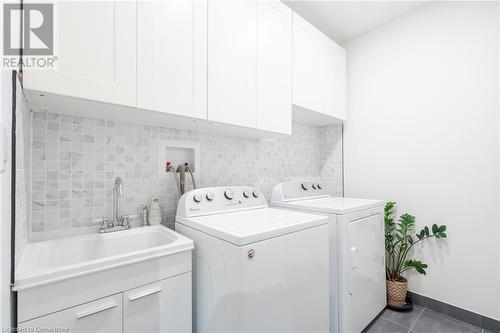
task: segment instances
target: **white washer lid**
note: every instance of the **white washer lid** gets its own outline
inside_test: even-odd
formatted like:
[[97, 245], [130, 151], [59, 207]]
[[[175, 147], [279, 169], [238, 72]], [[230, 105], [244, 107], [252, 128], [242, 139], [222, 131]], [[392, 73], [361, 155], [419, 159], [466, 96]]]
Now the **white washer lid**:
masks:
[[184, 218], [178, 217], [177, 222], [188, 226], [231, 243], [240, 246], [287, 234], [328, 223], [328, 218], [324, 216], [281, 209], [273, 208], [261, 208], [242, 211], [209, 215], [190, 218]]
[[381, 200], [360, 199], [336, 197], [319, 197], [321, 198], [308, 199], [285, 202], [272, 202], [273, 205], [284, 207], [289, 207], [295, 209], [306, 210], [314, 212], [340, 214], [346, 214], [383, 205], [385, 203]]

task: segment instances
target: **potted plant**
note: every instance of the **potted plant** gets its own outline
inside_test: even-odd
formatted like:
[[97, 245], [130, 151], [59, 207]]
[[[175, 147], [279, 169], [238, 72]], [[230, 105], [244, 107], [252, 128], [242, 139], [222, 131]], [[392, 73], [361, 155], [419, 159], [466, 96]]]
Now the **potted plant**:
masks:
[[417, 244], [429, 238], [446, 238], [446, 226], [433, 224], [430, 229], [426, 226], [417, 233], [412, 235], [415, 224], [415, 216], [406, 213], [400, 216], [396, 223], [394, 219], [394, 212], [395, 202], [388, 202], [385, 206], [384, 212], [385, 224], [386, 273], [388, 303], [393, 306], [400, 307], [404, 305], [406, 298], [408, 284], [407, 279], [402, 275], [408, 271], [414, 269], [421, 274], [426, 275], [426, 269], [428, 265], [419, 260], [408, 259], [411, 249]]

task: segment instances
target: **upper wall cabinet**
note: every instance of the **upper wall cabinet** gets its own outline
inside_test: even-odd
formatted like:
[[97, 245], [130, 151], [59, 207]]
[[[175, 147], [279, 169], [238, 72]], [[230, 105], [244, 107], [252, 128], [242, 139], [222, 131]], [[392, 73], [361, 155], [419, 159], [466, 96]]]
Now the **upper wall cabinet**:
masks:
[[[344, 49], [326, 36], [299, 15], [294, 12], [293, 17], [293, 97], [293, 104], [301, 108], [344, 121], [346, 117], [346, 54]], [[312, 113], [305, 116], [311, 120], [318, 119], [323, 122], [325, 118]]]
[[207, 119], [207, 64], [207, 3], [203, 1], [186, 0], [184, 1], [137, 1], [137, 106], [141, 108], [196, 118]]
[[291, 135], [292, 112], [291, 114], [292, 96], [292, 13], [290, 8], [278, 1], [258, 1], [257, 6], [257, 128]]
[[279, 1], [209, 1], [208, 6], [208, 119], [215, 121], [287, 134], [291, 134], [291, 26], [292, 10]]
[[322, 69], [322, 64], [327, 57], [322, 56], [323, 37], [319, 31], [313, 26], [296, 13], [293, 13], [293, 71], [293, 104], [319, 112], [323, 112], [323, 104]]
[[56, 30], [54, 45], [57, 58], [55, 70], [33, 70], [25, 69], [23, 83], [25, 88], [70, 96], [118, 104], [136, 106], [136, 3], [131, 1], [59, 1], [54, 3], [54, 23]]
[[256, 36], [256, 15], [257, 5], [256, 1], [209, 1], [208, 6], [208, 119], [215, 121], [249, 127], [256, 127], [256, 47], [257, 43]]
[[346, 120], [347, 102], [347, 92], [346, 53], [345, 49], [325, 36], [324, 49], [323, 55], [325, 58], [323, 63], [324, 67], [323, 83], [324, 89], [322, 90], [323, 94], [323, 112], [341, 120]]
[[[24, 86], [29, 89], [88, 100], [129, 106], [133, 113], [136, 108], [148, 110], [176, 126], [193, 123], [192, 119], [209, 120], [200, 123], [209, 127], [234, 125], [248, 129], [290, 134], [293, 108], [295, 120], [321, 125], [346, 118], [346, 59], [345, 50], [327, 37], [280, 1], [238, 1], [198, 0], [164, 1], [156, 0], [116, 1], [60, 1], [55, 3], [56, 49], [58, 59], [55, 70], [24, 71]], [[296, 110], [301, 110], [301, 120], [296, 114]], [[101, 109], [107, 110], [112, 107], [107, 105]]]

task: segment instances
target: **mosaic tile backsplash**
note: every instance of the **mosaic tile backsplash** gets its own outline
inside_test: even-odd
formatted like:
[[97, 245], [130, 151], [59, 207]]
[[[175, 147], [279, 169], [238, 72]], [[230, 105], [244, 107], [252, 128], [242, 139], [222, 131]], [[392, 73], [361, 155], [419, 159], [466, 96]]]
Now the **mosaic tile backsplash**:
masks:
[[[164, 157], [159, 153], [166, 141], [181, 141], [200, 146], [199, 169], [195, 175], [199, 186], [236, 185], [250, 185], [261, 189], [268, 199], [274, 185], [280, 182], [305, 177], [309, 179], [322, 180], [332, 193], [341, 194], [342, 182], [342, 139], [341, 124], [320, 128], [293, 123], [293, 135], [270, 140], [254, 140], [189, 131], [88, 118], [45, 112], [32, 113], [33, 130], [32, 137], [32, 204], [31, 229], [33, 233], [47, 232], [100, 224], [95, 219], [112, 216], [112, 190], [115, 177], [120, 176], [124, 182], [125, 197], [120, 199], [120, 215], [139, 214], [139, 207], [143, 204], [150, 204], [152, 196], [159, 196], [162, 213], [163, 224], [173, 227], [178, 196], [173, 175], [163, 171]], [[132, 224], [140, 224], [139, 219], [133, 219]]]

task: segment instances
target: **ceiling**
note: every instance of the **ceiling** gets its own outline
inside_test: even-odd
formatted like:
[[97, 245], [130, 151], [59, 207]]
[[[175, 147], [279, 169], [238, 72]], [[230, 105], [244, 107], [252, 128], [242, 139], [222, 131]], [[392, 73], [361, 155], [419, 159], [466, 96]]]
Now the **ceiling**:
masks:
[[289, 1], [283, 1], [295, 11], [331, 38], [340, 43], [345, 42], [373, 29], [426, 3], [427, 1], [313, 1]]

